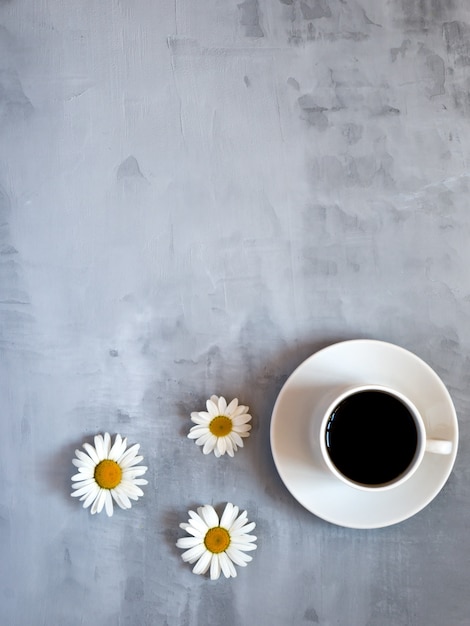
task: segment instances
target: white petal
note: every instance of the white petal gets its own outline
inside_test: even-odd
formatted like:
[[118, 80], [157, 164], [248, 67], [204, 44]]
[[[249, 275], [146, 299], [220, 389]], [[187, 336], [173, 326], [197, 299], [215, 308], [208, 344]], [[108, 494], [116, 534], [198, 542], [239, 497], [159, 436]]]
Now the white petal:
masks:
[[94, 478], [89, 478], [91, 479], [82, 480], [78, 482], [76, 482], [72, 485], [72, 489], [80, 489], [84, 487], [88, 486], [92, 484], [96, 484], [96, 482]]
[[236, 398], [234, 398], [229, 404], [226, 409], [224, 413], [228, 416], [232, 416], [238, 405], [238, 399]]
[[143, 480], [141, 479], [127, 479], [127, 478], [122, 480], [119, 486], [123, 488], [123, 490], [127, 492], [131, 492], [137, 495], [142, 496], [143, 492], [138, 485], [138, 480]]
[[92, 503], [98, 495], [100, 490], [99, 486], [96, 484], [91, 490], [90, 488], [90, 493], [84, 499], [83, 508], [88, 508]]
[[240, 551], [236, 549], [231, 546], [228, 547], [226, 551], [227, 556], [237, 565], [244, 567], [248, 562], [252, 561], [252, 556]]
[[105, 458], [109, 458], [109, 453], [111, 449], [111, 438], [109, 433], [105, 431], [103, 439], [104, 443]]
[[215, 527], [219, 525], [219, 518], [214, 508], [210, 505], [206, 505], [197, 509], [200, 516], [209, 528]]
[[95, 465], [92, 460], [88, 457], [88, 462], [85, 462], [81, 460], [77, 459], [72, 459], [72, 461], [73, 465], [77, 467], [80, 472], [80, 469], [88, 469], [93, 470], [95, 466]]
[[208, 430], [208, 425], [206, 424], [196, 424], [196, 425], [191, 427], [190, 430], [190, 432], [199, 432], [199, 431], [203, 432], [207, 432]]
[[88, 473], [82, 472], [84, 473], [78, 473], [71, 477], [72, 482], [73, 481], [82, 481], [84, 482], [90, 480], [94, 480], [94, 476], [92, 472]]
[[143, 475], [147, 472], [148, 468], [147, 466], [137, 466], [139, 467], [134, 467], [123, 469], [122, 474], [123, 478], [129, 478], [129, 479], [138, 477], [139, 476]]
[[234, 549], [237, 549], [241, 551], [249, 551], [257, 549], [257, 545], [252, 543], [238, 543], [234, 541], [229, 545]]
[[244, 414], [248, 411], [249, 407], [248, 406], [240, 405], [239, 405], [237, 409], [234, 411], [233, 416], [234, 417], [236, 417]]
[[185, 524], [183, 523], [179, 525], [179, 526], [189, 534], [197, 538], [199, 538], [199, 540], [203, 540], [207, 531], [207, 529], [206, 528], [203, 532], [196, 528], [195, 528], [189, 524]]
[[233, 427], [233, 431], [234, 431], [243, 436], [242, 433], [244, 433], [249, 432], [252, 428], [253, 427], [249, 424], [242, 424]]
[[96, 466], [83, 466], [77, 468], [78, 474], [78, 475], [87, 476], [94, 476]]
[[217, 443], [217, 438], [213, 435], [211, 433], [211, 438], [207, 440], [205, 444], [204, 443], [203, 452], [204, 454], [208, 454], [213, 451]]
[[228, 436], [233, 440], [231, 441], [239, 447], [243, 447], [243, 442], [240, 436], [236, 432], [232, 430], [232, 431]]
[[198, 438], [195, 443], [199, 446], [202, 446], [213, 437], [212, 433], [209, 432], [211, 431], [207, 431], [207, 432]]
[[197, 439], [203, 435], [207, 434], [211, 434], [207, 426], [197, 426], [191, 428], [187, 436], [190, 439]]
[[209, 528], [200, 515], [192, 511], [189, 511], [190, 520], [190, 525], [197, 529], [205, 535]]
[[220, 458], [221, 454], [220, 451], [216, 445], [214, 448], [214, 453], [217, 458]]
[[93, 460], [96, 465], [100, 462], [100, 460], [94, 447], [90, 444], [86, 442], [82, 445], [86, 451], [91, 459]]
[[140, 497], [144, 496], [144, 492], [135, 484], [128, 481], [124, 481], [120, 483], [119, 487], [121, 487], [122, 491], [128, 495], [132, 499], [136, 500]]
[[229, 529], [231, 533], [233, 533], [244, 526], [244, 525], [247, 521], [247, 512], [245, 509], [233, 523], [231, 528]]
[[200, 544], [191, 548], [182, 554], [181, 556], [184, 562], [194, 563], [207, 551], [203, 543]]
[[122, 441], [120, 448], [115, 452], [119, 452], [118, 460], [124, 456], [128, 450], [128, 445], [127, 438], [123, 438]]
[[225, 411], [227, 407], [227, 403], [224, 397], [222, 396], [220, 396], [218, 402], [218, 407], [219, 415], [225, 415]]
[[144, 457], [140, 455], [132, 457], [119, 461], [119, 465], [124, 469], [137, 465], [142, 461]]
[[219, 562], [223, 573], [226, 578], [234, 577], [238, 576], [236, 570], [231, 561], [225, 552], [219, 553]]
[[220, 577], [221, 569], [219, 558], [219, 554], [212, 554], [212, 556], [210, 568], [210, 576], [211, 580], [216, 580]]
[[242, 545], [256, 542], [257, 538], [256, 536], [252, 535], [242, 535], [238, 536], [233, 534], [231, 536], [231, 543], [238, 545], [238, 544]]
[[217, 404], [218, 403], [214, 402], [212, 399], [207, 401], [206, 405], [207, 409], [208, 412], [211, 417], [215, 417], [219, 415]]
[[87, 485], [77, 489], [71, 493], [72, 498], [73, 497], [79, 497], [90, 492], [90, 489], [92, 489], [93, 485]]
[[202, 542], [201, 542], [200, 538], [192, 537], [185, 537], [178, 539], [176, 545], [178, 548], [187, 549], [191, 548], [197, 545], [201, 545]]
[[122, 466], [125, 463], [129, 460], [134, 458], [137, 454], [140, 448], [140, 444], [137, 443], [132, 446], [125, 451], [117, 460], [118, 464]]
[[130, 500], [123, 490], [118, 485], [115, 489], [111, 490], [111, 494], [114, 498], [120, 508], [129, 509], [132, 507]]
[[236, 518], [239, 512], [239, 508], [231, 503], [227, 503], [221, 518], [220, 522], [220, 526], [230, 531], [231, 526]]
[[201, 425], [205, 425], [207, 426], [210, 422], [212, 418], [211, 417], [207, 412], [200, 412], [198, 413], [195, 412], [191, 413], [191, 421], [192, 421], [196, 424]]
[[94, 440], [95, 449], [97, 454], [100, 461], [106, 458], [106, 456], [103, 437], [100, 435], [95, 435]]
[[78, 472], [82, 474], [82, 475], [87, 474], [93, 476], [96, 468], [95, 466], [91, 467], [85, 466], [83, 466], [78, 468]]
[[226, 442], [226, 438], [224, 437], [219, 437], [217, 441], [217, 447], [221, 455], [225, 454], [227, 447]]
[[194, 567], [192, 571], [196, 574], [205, 574], [210, 566], [212, 554], [208, 551], [206, 549]]
[[230, 456], [233, 456], [233, 450], [234, 452], [233, 443], [230, 437], [228, 435], [226, 438], [225, 436], [226, 442], [226, 448], [227, 454], [228, 452]]
[[239, 426], [248, 423], [253, 418], [249, 415], [247, 414], [243, 414], [239, 416], [232, 417], [232, 421], [235, 426]]
[[111, 494], [109, 490], [106, 490], [105, 507], [107, 515], [110, 517], [113, 515], [113, 502]]
[[105, 503], [106, 495], [106, 490], [102, 489], [100, 489], [100, 494], [99, 492], [98, 496], [94, 502], [91, 509], [91, 514], [100, 513], [102, 510]]
[[124, 506], [124, 502], [121, 500], [119, 495], [116, 495], [115, 490], [111, 490], [111, 493], [112, 497], [118, 506], [122, 509], [128, 509], [126, 508], [128, 507]]
[[127, 441], [126, 439], [123, 440], [120, 434], [116, 434], [115, 438], [114, 443], [109, 451], [108, 458], [112, 460], [117, 461], [122, 455], [126, 451]]
[[256, 526], [255, 522], [251, 522], [240, 528], [230, 529], [231, 535], [236, 536], [242, 535], [246, 535], [252, 531]]
[[120, 494], [116, 492], [115, 488], [111, 490], [111, 495], [114, 500], [121, 509], [125, 509], [129, 508], [125, 505], [125, 503], [122, 499]]
[[144, 479], [137, 478], [133, 480], [133, 483], [136, 485], [146, 485], [148, 484], [148, 480]]
[[94, 467], [96, 464], [90, 456], [86, 454], [82, 451], [77, 449], [76, 451], [75, 449], [75, 453], [78, 459], [82, 461], [84, 466]]

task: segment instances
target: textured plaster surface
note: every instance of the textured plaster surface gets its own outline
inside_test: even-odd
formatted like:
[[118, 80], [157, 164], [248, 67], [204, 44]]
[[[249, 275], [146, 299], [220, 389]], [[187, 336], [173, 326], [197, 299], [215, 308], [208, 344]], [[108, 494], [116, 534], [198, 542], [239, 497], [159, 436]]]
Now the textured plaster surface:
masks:
[[[247, 0], [243, 2], [139, 1], [0, 0], [0, 545], [0, 621], [3, 626], [303, 626], [461, 626], [470, 622], [469, 514], [470, 304], [470, 4], [464, 0]], [[414, 351], [434, 368], [451, 391], [460, 421], [461, 445], [454, 470], [444, 489], [426, 509], [403, 523], [383, 529], [359, 531], [330, 525], [303, 509], [286, 490], [276, 472], [269, 446], [270, 412], [285, 379], [306, 356], [334, 341], [358, 337], [384, 339]], [[146, 495], [130, 510], [92, 517], [69, 495], [74, 449], [106, 429], [140, 443], [149, 469]], [[258, 546], [253, 562], [232, 581], [194, 576], [174, 545], [188, 509], [208, 502], [220, 507], [228, 500], [240, 505], [257, 524]], [[211, 393], [239, 398], [253, 413], [253, 435], [234, 459], [207, 457], [187, 438], [190, 411], [201, 410]]]

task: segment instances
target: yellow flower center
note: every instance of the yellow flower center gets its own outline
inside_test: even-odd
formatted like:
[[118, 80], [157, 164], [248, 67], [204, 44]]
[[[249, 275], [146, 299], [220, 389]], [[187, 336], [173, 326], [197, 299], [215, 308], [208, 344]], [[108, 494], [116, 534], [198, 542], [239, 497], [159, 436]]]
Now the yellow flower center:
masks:
[[95, 469], [94, 477], [99, 486], [104, 489], [113, 489], [121, 482], [122, 476], [122, 470], [118, 463], [112, 460], [106, 459], [98, 464]]
[[232, 430], [233, 425], [231, 419], [225, 416], [219, 415], [211, 420], [209, 424], [209, 429], [211, 433], [217, 437], [224, 437], [228, 435]]
[[204, 542], [206, 549], [212, 553], [216, 553], [217, 554], [225, 551], [229, 547], [230, 543], [230, 537], [229, 533], [226, 529], [219, 526], [220, 527], [214, 527], [208, 530], [204, 538]]

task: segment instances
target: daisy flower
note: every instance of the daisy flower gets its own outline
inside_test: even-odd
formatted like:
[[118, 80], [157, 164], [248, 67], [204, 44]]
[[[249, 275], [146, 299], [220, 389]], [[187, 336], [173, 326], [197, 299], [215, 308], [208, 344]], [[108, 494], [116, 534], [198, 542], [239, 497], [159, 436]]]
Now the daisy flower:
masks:
[[72, 497], [77, 497], [84, 502], [82, 507], [86, 508], [91, 505], [91, 514], [100, 513], [104, 506], [108, 516], [113, 516], [113, 499], [123, 509], [131, 508], [131, 499], [136, 500], [144, 494], [138, 485], [145, 485], [148, 481], [139, 477], [147, 472], [147, 466], [136, 466], [144, 457], [136, 455], [141, 445], [136, 444], [127, 449], [127, 439], [122, 439], [118, 433], [112, 446], [109, 433], [94, 436], [94, 446], [88, 443], [82, 443], [86, 453], [80, 450], [75, 450], [76, 458], [71, 461], [78, 469], [78, 473], [72, 476]]
[[248, 413], [249, 407], [238, 404], [237, 397], [227, 405], [225, 398], [213, 395], [206, 403], [207, 411], [191, 412], [191, 419], [196, 425], [191, 428], [187, 438], [194, 439], [197, 446], [203, 446], [203, 453], [208, 454], [213, 451], [217, 458], [226, 453], [232, 458], [238, 447], [243, 447], [243, 438], [249, 436], [251, 427], [248, 423], [252, 418]]
[[256, 527], [254, 522], [248, 523], [246, 510], [239, 515], [239, 508], [228, 502], [220, 520], [214, 508], [210, 504], [198, 508], [196, 513], [190, 510], [188, 523], [181, 523], [180, 527], [192, 536], [178, 539], [176, 547], [187, 550], [181, 555], [184, 562], [195, 563], [193, 573], [203, 576], [210, 568], [210, 578], [214, 580], [219, 578], [221, 571], [226, 578], [238, 576], [234, 564], [245, 567], [253, 558], [245, 552], [256, 549], [256, 536], [247, 534]]

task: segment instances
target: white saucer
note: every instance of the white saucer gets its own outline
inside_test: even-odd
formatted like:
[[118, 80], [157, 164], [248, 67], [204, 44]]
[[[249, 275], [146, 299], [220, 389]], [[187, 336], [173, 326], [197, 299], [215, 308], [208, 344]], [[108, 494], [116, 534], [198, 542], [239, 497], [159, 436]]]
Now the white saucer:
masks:
[[[458, 442], [458, 424], [455, 409], [449, 393], [441, 380], [431, 367], [411, 352], [392, 344], [374, 340], [351, 340], [332, 345], [312, 355], [295, 370], [283, 386], [274, 406], [271, 424], [271, 445], [274, 461], [281, 478], [292, 495], [308, 510], [326, 521], [349, 528], [367, 529], [385, 527], [402, 521], [414, 515], [430, 503], [443, 487], [451, 472], [456, 458]], [[426, 453], [422, 463], [412, 477], [403, 484], [387, 491], [375, 492], [362, 491], [347, 485], [329, 473], [321, 460], [314, 457], [309, 437], [309, 421], [314, 407], [329, 391], [340, 386], [366, 383], [379, 384], [393, 388], [406, 395], [415, 405], [422, 415], [429, 438], [444, 439], [453, 441], [453, 452], [449, 455]]]

